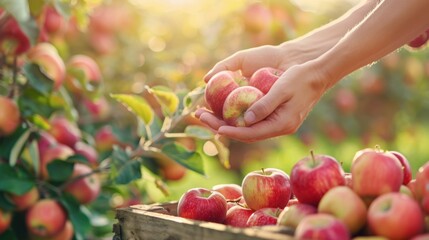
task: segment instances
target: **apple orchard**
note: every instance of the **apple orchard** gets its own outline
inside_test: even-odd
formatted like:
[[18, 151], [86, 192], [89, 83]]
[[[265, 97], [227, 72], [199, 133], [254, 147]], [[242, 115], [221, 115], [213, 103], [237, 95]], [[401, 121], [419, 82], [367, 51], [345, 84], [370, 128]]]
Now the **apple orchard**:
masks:
[[[0, 0], [0, 239], [97, 239], [112, 238], [112, 226], [115, 222], [115, 209], [133, 205], [178, 201], [178, 213], [180, 217], [220, 223], [240, 228], [271, 225], [286, 229], [298, 239], [314, 236], [316, 226], [337, 235], [335, 239], [359, 238], [371, 235], [385, 236], [379, 239], [410, 239], [428, 232], [429, 196], [428, 189], [429, 132], [428, 117], [429, 53], [424, 43], [428, 34], [377, 62], [346, 77], [324, 96], [295, 134], [255, 143], [242, 143], [217, 135], [192, 115], [198, 107], [206, 106], [229, 124], [239, 126], [244, 124], [241, 114], [247, 106], [264, 95], [282, 72], [276, 69], [263, 69], [248, 80], [236, 72], [222, 72], [205, 84], [203, 77], [215, 63], [238, 50], [268, 44], [278, 44], [297, 37], [339, 16], [352, 7], [352, 1], [330, 1], [330, 7], [311, 11], [299, 1], [250, 1], [185, 1], [99, 0], [77, 1], [49, 0]], [[210, 205], [197, 212], [194, 207], [198, 197], [209, 197], [216, 207], [209, 213]], [[270, 187], [258, 187], [261, 181], [274, 181], [265, 186], [277, 186], [269, 193]], [[223, 81], [229, 84], [219, 92], [216, 84]]]

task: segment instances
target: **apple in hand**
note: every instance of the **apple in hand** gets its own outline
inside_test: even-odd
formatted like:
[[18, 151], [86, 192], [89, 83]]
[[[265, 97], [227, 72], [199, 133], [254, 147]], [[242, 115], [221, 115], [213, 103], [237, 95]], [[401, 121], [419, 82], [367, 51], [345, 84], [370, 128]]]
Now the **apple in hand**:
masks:
[[388, 151], [391, 153], [399, 160], [402, 166], [403, 170], [403, 180], [402, 184], [405, 185], [407, 185], [412, 179], [412, 172], [409, 161], [408, 160], [403, 154], [397, 151]]
[[318, 214], [313, 214], [306, 217], [301, 221], [296, 229], [294, 237], [299, 240], [313, 239], [326, 240], [346, 240], [350, 239], [350, 234], [345, 224], [331, 215], [322, 213], [316, 213]]
[[49, 237], [54, 235], [61, 231], [64, 227], [66, 223], [67, 218], [67, 214], [63, 208], [56, 200], [50, 199], [43, 199], [38, 202], [30, 208], [26, 215], [26, 224], [29, 231], [32, 234], [43, 237]]
[[317, 206], [324, 194], [332, 188], [341, 185], [345, 185], [344, 172], [341, 166], [337, 160], [331, 156], [325, 155], [316, 155], [311, 152], [311, 156], [304, 157], [294, 165], [291, 171], [291, 183], [294, 194], [300, 203], [305, 203]]
[[424, 215], [419, 205], [415, 200], [404, 194], [400, 193], [392, 193], [394, 192], [384, 194], [376, 198], [369, 207], [367, 217], [369, 227], [374, 234], [392, 239], [409, 239], [424, 232]]
[[0, 209], [0, 235], [8, 229], [11, 223], [12, 217], [12, 213], [4, 211], [5, 210]]
[[257, 226], [276, 225], [278, 217], [282, 210], [283, 209], [277, 208], [273, 208], [269, 207], [267, 208], [262, 208], [253, 212], [248, 219], [246, 225], [249, 227]]
[[258, 88], [262, 93], [267, 94], [269, 90], [270, 90], [272, 86], [278, 79], [283, 73], [283, 71], [281, 70], [269, 67], [259, 68], [256, 72], [253, 73], [249, 80], [249, 85]]
[[218, 192], [210, 190], [203, 188], [191, 188], [180, 197], [177, 208], [177, 212], [178, 216], [184, 218], [210, 222], [223, 223], [226, 217], [227, 209], [227, 204], [226, 200], [223, 195]]
[[371, 199], [388, 192], [398, 192], [404, 180], [404, 172], [401, 164], [397, 157], [389, 152], [385, 152], [377, 148], [375, 149], [364, 149], [357, 152], [352, 162], [351, 169], [353, 190], [360, 196], [364, 198]]
[[39, 200], [40, 196], [39, 192], [37, 188], [38, 187], [33, 187], [27, 192], [21, 195], [10, 194], [9, 197], [12, 202], [15, 206], [16, 211], [22, 211], [27, 209], [32, 206]]
[[242, 206], [238, 205], [235, 205], [228, 209], [227, 213], [226, 214], [226, 218], [224, 222], [224, 224], [236, 227], [244, 228], [247, 227], [247, 221], [249, 218], [254, 212], [252, 209]]
[[213, 112], [216, 117], [222, 118], [223, 108], [225, 100], [230, 93], [235, 89], [239, 87], [239, 85], [235, 79], [236, 73], [231, 71], [222, 71], [215, 74], [208, 82], [206, 86], [205, 93], [205, 100], [209, 107]]
[[305, 217], [312, 214], [316, 214], [317, 213], [317, 209], [315, 206], [307, 204], [302, 203], [298, 203], [291, 206], [284, 208], [280, 214], [277, 221], [277, 225], [290, 227], [294, 229], [298, 226], [301, 220]]
[[2, 96], [0, 96], [0, 107], [1, 105], [0, 112], [0, 137], [5, 136], [7, 136], [11, 134], [16, 130], [20, 123], [20, 113], [19, 109], [17, 105], [12, 99]]
[[[90, 175], [82, 178], [77, 179], [69, 184], [65, 189], [65, 192], [67, 192], [74, 196], [79, 203], [83, 204], [87, 204], [93, 201], [97, 198], [99, 194], [101, 189], [101, 185], [99, 177], [95, 173]], [[80, 176], [86, 175], [91, 173], [92, 169], [88, 166], [84, 164], [80, 163], [75, 163], [73, 171], [71, 178], [76, 178]]]
[[366, 223], [367, 212], [367, 208], [365, 202], [350, 188], [346, 186], [338, 186], [329, 190], [322, 198], [318, 206], [318, 213], [326, 213], [332, 215], [344, 223], [352, 234], [357, 233]]
[[256, 210], [264, 208], [279, 208], [283, 209], [287, 204], [290, 199], [292, 191], [289, 176], [282, 170], [274, 168], [267, 168], [261, 170], [253, 171], [247, 174], [243, 179], [241, 186], [244, 200], [250, 209]]
[[238, 127], [242, 127], [246, 126], [244, 119], [244, 114], [248, 108], [258, 100], [263, 97], [264, 94], [258, 89], [254, 87], [250, 86], [243, 86], [235, 89], [229, 94], [225, 100], [223, 107], [223, 120], [229, 125]]

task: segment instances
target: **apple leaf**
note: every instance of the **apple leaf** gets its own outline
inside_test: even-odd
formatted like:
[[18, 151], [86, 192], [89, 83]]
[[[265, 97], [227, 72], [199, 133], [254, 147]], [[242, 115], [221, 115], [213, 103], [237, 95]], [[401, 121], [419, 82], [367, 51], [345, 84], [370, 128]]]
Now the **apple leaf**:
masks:
[[75, 163], [67, 161], [61, 160], [54, 160], [47, 165], [48, 174], [49, 176], [49, 180], [51, 180], [55, 182], [61, 182], [65, 181], [70, 178], [73, 172], [74, 164]]
[[230, 155], [229, 149], [217, 138], [216, 137], [213, 141], [214, 145], [215, 145], [217, 150], [218, 150], [218, 158], [220, 162], [225, 168], [229, 169], [230, 167], [229, 155]]
[[205, 175], [204, 166], [203, 160], [200, 154], [200, 153], [193, 151], [189, 151], [184, 147], [180, 145], [173, 142], [167, 144], [162, 147], [162, 152], [170, 158], [187, 168], [193, 171], [202, 175]]
[[23, 90], [18, 100], [18, 104], [21, 111], [22, 117], [26, 118], [32, 116], [36, 114], [40, 115], [40, 116], [48, 118], [55, 110], [50, 104], [48, 96], [45, 96], [31, 87], [26, 86]]
[[205, 87], [198, 87], [188, 93], [187, 94], [183, 99], [183, 101], [184, 107], [189, 109], [190, 108], [198, 103], [198, 101], [202, 99], [204, 95], [205, 91]]
[[207, 128], [196, 125], [190, 125], [186, 127], [184, 132], [185, 132], [187, 136], [193, 137], [204, 140], [209, 140], [214, 138], [214, 136], [213, 132], [208, 129]]
[[[6, 193], [0, 193], [0, 209], [7, 211], [11, 211], [15, 210], [15, 205], [11, 202], [10, 197], [6, 196]], [[0, 240], [4, 238], [1, 238], [2, 235], [0, 235]]]
[[30, 12], [27, 0], [1, 0], [0, 3], [0, 7], [4, 9], [11, 14], [12, 14], [17, 21], [26, 21], [30, 19]]
[[137, 115], [145, 124], [149, 125], [152, 121], [154, 117], [154, 113], [152, 108], [151, 107], [144, 98], [141, 97], [136, 95], [126, 94], [111, 94], [110, 96], [114, 99], [121, 103], [130, 111]]
[[171, 116], [177, 111], [179, 104], [179, 99], [177, 95], [170, 89], [168, 87], [162, 86], [155, 86], [151, 88], [147, 87], [148, 92], [152, 94], [160, 104], [165, 115]]
[[31, 141], [28, 148], [29, 152], [29, 153], [34, 170], [34, 171], [37, 177], [39, 175], [40, 167], [40, 161], [39, 150], [37, 140], [36, 141], [35, 139]]
[[32, 63], [28, 63], [23, 66], [23, 71], [28, 80], [28, 84], [33, 88], [44, 96], [47, 96], [52, 92], [54, 84], [54, 81], [47, 77], [41, 70], [39, 66], [39, 65]]
[[34, 187], [34, 183], [31, 179], [20, 177], [14, 168], [7, 164], [2, 163], [1, 165], [0, 163], [0, 190], [1, 190], [19, 195], [21, 195], [27, 192], [33, 187]]
[[17, 237], [12, 229], [13, 228], [9, 228], [7, 229], [1, 234], [0, 235], [0, 239], [16, 240], [18, 239]]
[[75, 234], [75, 239], [78, 240], [84, 240], [87, 233], [91, 228], [91, 224], [89, 216], [85, 213], [84, 208], [85, 207], [80, 205], [74, 197], [67, 193], [64, 193], [59, 200], [66, 210], [68, 214], [68, 216], [73, 226], [73, 227]]
[[121, 167], [118, 172], [118, 174], [115, 179], [115, 183], [120, 184], [127, 184], [134, 180], [141, 179], [142, 175], [141, 170], [141, 165], [140, 161], [134, 160], [130, 160], [122, 166]]
[[19, 138], [15, 143], [11, 151], [9, 158], [9, 163], [12, 167], [15, 166], [16, 163], [31, 133], [31, 131], [32, 130], [28, 129], [24, 131]]

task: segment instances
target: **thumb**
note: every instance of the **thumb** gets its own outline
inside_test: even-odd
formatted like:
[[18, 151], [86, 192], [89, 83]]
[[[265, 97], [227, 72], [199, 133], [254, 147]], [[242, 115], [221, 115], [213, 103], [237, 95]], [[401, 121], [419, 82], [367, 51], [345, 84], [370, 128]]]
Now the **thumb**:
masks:
[[244, 119], [246, 123], [246, 125], [251, 125], [262, 120], [266, 118], [277, 109], [278, 106], [283, 102], [281, 94], [282, 93], [275, 89], [271, 89], [268, 93], [249, 107], [244, 116]]

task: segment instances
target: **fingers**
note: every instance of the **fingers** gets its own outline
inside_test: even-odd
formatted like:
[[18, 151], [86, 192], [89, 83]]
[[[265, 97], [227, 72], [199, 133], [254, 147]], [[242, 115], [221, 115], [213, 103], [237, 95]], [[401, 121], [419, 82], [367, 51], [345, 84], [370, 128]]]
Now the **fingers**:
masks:
[[280, 132], [273, 129], [272, 122], [268, 121], [263, 121], [265, 122], [260, 122], [249, 127], [236, 127], [230, 126], [224, 125], [226, 126], [221, 126], [218, 130], [218, 134], [243, 142], [254, 142], [270, 138], [281, 135]]
[[240, 70], [242, 65], [242, 55], [238, 53], [237, 53], [217, 63], [204, 77], [204, 82], [208, 82], [212, 76], [221, 71], [227, 70], [234, 71]]
[[268, 93], [259, 100], [249, 107], [244, 116], [245, 122], [249, 126], [255, 123], [263, 120], [276, 110], [277, 107], [288, 100], [285, 95], [281, 90], [280, 83], [278, 86], [274, 85]]
[[209, 127], [216, 131], [222, 126], [226, 124], [224, 121], [219, 119], [206, 109], [198, 109], [195, 113], [195, 115], [198, 119]]

